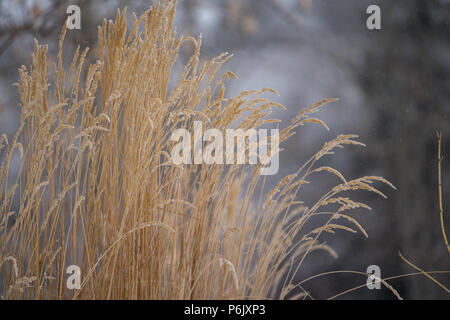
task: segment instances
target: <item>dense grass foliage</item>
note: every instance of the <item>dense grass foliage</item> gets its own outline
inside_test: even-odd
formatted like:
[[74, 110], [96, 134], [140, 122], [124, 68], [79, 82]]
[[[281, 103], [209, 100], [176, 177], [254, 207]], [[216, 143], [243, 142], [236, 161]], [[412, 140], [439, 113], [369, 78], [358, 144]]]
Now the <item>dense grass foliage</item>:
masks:
[[[318, 165], [318, 160], [346, 145], [362, 145], [355, 135], [340, 135], [327, 143], [295, 172], [281, 179], [274, 189], [268, 191], [259, 170], [261, 166], [224, 164], [176, 165], [170, 161], [171, 133], [178, 128], [192, 128], [194, 121], [202, 121], [203, 128], [244, 129], [278, 126], [278, 120], [269, 118], [272, 108], [285, 108], [264, 97], [276, 93], [268, 88], [244, 92], [229, 99], [225, 93], [226, 82], [235, 76], [231, 71], [219, 76], [218, 70], [231, 56], [225, 53], [205, 63], [200, 60], [201, 38], [183, 38], [176, 35], [173, 26], [176, 1], [155, 1], [153, 7], [140, 17], [134, 16], [131, 28], [127, 28], [125, 11], [118, 11], [115, 21], [105, 21], [98, 31], [98, 47], [95, 51], [93, 64], [86, 65], [88, 50], [76, 49], [69, 68], [64, 68], [62, 50], [66, 27], [62, 30], [56, 62], [52, 64], [47, 56], [47, 47], [36, 42], [31, 66], [20, 68], [17, 86], [21, 97], [21, 118], [17, 133], [8, 140], [5, 134], [0, 138], [0, 150], [5, 157], [0, 169], [0, 294], [5, 299], [29, 298], [34, 299], [189, 299], [298, 298], [306, 293], [297, 288], [294, 278], [306, 257], [315, 250], [334, 250], [320, 240], [322, 234], [342, 230], [366, 234], [363, 227], [348, 214], [350, 210], [368, 206], [348, 198], [348, 191], [365, 190], [385, 196], [372, 186], [373, 182], [390, 183], [381, 177], [371, 176], [348, 180], [337, 169]], [[313, 181], [317, 172], [326, 172], [337, 177], [339, 183], [328, 191], [311, 207], [304, 206], [301, 197], [302, 186]], [[299, 112], [288, 127], [280, 129], [280, 143], [294, 135], [296, 128], [310, 122], [328, 128], [322, 121], [312, 116], [322, 105], [333, 100], [326, 99]], [[195, 51], [175, 83], [169, 83], [179, 49], [187, 41], [193, 43]], [[81, 289], [72, 291], [66, 287], [67, 266], [75, 264], [82, 270]], [[320, 217], [327, 221], [319, 227], [308, 222]], [[11, 169], [20, 155], [20, 166], [16, 175]]]

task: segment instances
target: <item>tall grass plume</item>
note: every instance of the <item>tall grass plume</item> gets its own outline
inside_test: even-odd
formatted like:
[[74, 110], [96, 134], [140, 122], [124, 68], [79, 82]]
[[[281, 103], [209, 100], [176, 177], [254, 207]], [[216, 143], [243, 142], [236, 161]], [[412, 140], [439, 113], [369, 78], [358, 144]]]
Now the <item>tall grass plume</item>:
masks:
[[[268, 88], [243, 92], [229, 99], [225, 93], [226, 82], [235, 75], [231, 72], [219, 73], [220, 67], [231, 57], [227, 53], [204, 62], [200, 58], [201, 38], [184, 38], [176, 35], [173, 24], [176, 1], [155, 1], [152, 7], [140, 17], [133, 15], [132, 25], [128, 29], [124, 11], [118, 11], [115, 20], [105, 21], [98, 29], [98, 42], [93, 63], [88, 65], [88, 49], [77, 48], [66, 70], [62, 52], [67, 27], [62, 28], [56, 60], [53, 64], [47, 57], [47, 46], [35, 43], [31, 66], [19, 68], [20, 124], [16, 134], [9, 139], [4, 134], [0, 139], [0, 150], [4, 158], [0, 168], [0, 296], [5, 299], [195, 299], [298, 298], [305, 292], [298, 293], [295, 278], [306, 257], [315, 250], [325, 250], [334, 255], [333, 249], [321, 241], [321, 235], [341, 230], [366, 234], [364, 228], [349, 214], [352, 209], [369, 207], [346, 196], [347, 191], [365, 190], [384, 196], [373, 183], [391, 184], [381, 177], [369, 176], [348, 180], [335, 168], [317, 165], [320, 159], [347, 145], [362, 145], [355, 135], [340, 135], [328, 142], [295, 172], [281, 179], [273, 189], [264, 191], [264, 178], [259, 173], [260, 165], [175, 165], [170, 161], [171, 133], [177, 128], [190, 128], [195, 121], [202, 121], [203, 128], [214, 128], [224, 131], [228, 128], [250, 129], [274, 124], [280, 121], [269, 117], [272, 109], [285, 107], [263, 97], [277, 92]], [[321, 170], [335, 176], [340, 181], [309, 208], [300, 199], [302, 186], [314, 180], [313, 176]], [[299, 112], [287, 127], [280, 131], [280, 143], [291, 137], [299, 126], [310, 123], [328, 127], [313, 115], [321, 106], [334, 100], [326, 99]], [[171, 76], [180, 48], [186, 41], [193, 43], [194, 51], [175, 83]], [[78, 265], [82, 271], [80, 290], [69, 290], [66, 285], [68, 265]], [[326, 216], [324, 225], [311, 227], [310, 220]], [[20, 164], [17, 175], [10, 169], [19, 156]]]

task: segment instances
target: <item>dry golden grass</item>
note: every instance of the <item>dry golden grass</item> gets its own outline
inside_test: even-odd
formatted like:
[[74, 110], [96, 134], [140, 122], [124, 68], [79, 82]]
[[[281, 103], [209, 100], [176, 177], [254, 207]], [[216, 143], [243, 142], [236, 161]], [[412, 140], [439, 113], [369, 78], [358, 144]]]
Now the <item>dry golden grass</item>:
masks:
[[[385, 196], [373, 186], [373, 182], [391, 184], [383, 178], [371, 176], [347, 180], [334, 168], [317, 166], [317, 160], [346, 145], [362, 145], [355, 135], [341, 135], [329, 142], [294, 173], [282, 179], [273, 190], [264, 193], [264, 179], [259, 174], [260, 166], [226, 165], [173, 165], [168, 157], [171, 147], [170, 135], [175, 128], [191, 128], [194, 121], [203, 121], [203, 128], [256, 128], [275, 121], [267, 118], [272, 108], [285, 108], [260, 96], [272, 89], [245, 91], [233, 98], [225, 98], [225, 80], [235, 75], [228, 71], [221, 77], [215, 75], [230, 55], [224, 54], [201, 64], [199, 58], [201, 39], [177, 37], [173, 27], [175, 1], [156, 2], [141, 18], [135, 16], [131, 30], [127, 32], [125, 12], [118, 11], [116, 21], [104, 21], [98, 32], [98, 55], [96, 62], [86, 67], [87, 50], [76, 50], [67, 73], [63, 68], [62, 49], [66, 28], [61, 31], [57, 61], [51, 66], [46, 56], [47, 47], [35, 43], [32, 66], [19, 68], [20, 79], [17, 85], [21, 98], [21, 117], [19, 129], [9, 142], [4, 134], [0, 140], [5, 157], [0, 169], [0, 294], [6, 299], [30, 298], [35, 299], [182, 299], [293, 298], [292, 291], [297, 288], [294, 278], [306, 257], [315, 250], [333, 250], [320, 241], [321, 234], [342, 230], [366, 233], [361, 225], [347, 213], [351, 209], [368, 207], [345, 196], [347, 191], [362, 189]], [[328, 191], [311, 207], [304, 207], [299, 199], [301, 187], [318, 171], [326, 171], [339, 178], [340, 183]], [[327, 126], [312, 116], [322, 105], [333, 100], [327, 99], [299, 112], [288, 127], [280, 131], [280, 143], [293, 135], [297, 127], [309, 122]], [[170, 75], [180, 47], [186, 40], [194, 43], [195, 51], [177, 82], [169, 84]], [[72, 264], [80, 266], [82, 273], [81, 290], [69, 291], [66, 286], [66, 267]], [[8, 184], [13, 155], [20, 153], [21, 159], [17, 180], [12, 185]], [[313, 229], [308, 222], [318, 216], [327, 216], [327, 223]]]

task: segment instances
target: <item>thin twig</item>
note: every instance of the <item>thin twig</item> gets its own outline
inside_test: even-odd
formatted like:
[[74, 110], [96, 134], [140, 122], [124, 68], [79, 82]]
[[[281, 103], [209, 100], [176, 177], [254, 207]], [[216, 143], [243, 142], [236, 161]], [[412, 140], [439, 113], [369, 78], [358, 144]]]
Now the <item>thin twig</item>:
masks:
[[438, 182], [439, 202], [440, 217], [441, 229], [442, 233], [445, 244], [449, 253], [450, 253], [450, 247], [447, 238], [444, 225], [443, 213], [442, 194], [441, 172], [441, 133], [437, 131], [438, 147]]
[[437, 284], [439, 286], [444, 289], [447, 293], [450, 293], [450, 291], [447, 287], [423, 270], [416, 266], [408, 260], [399, 252], [398, 255], [399, 253], [400, 258], [413, 268], [421, 273]]

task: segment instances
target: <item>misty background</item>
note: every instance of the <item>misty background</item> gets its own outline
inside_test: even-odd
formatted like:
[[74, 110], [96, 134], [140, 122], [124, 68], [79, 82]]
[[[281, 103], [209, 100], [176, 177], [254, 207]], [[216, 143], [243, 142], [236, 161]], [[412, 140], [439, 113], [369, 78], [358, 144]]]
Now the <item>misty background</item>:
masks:
[[[450, 0], [445, 0], [224, 0], [179, 0], [175, 22], [179, 35], [203, 35], [202, 58], [211, 58], [225, 51], [235, 55], [224, 67], [234, 72], [240, 79], [228, 82], [228, 96], [237, 95], [240, 91], [271, 87], [281, 95], [269, 98], [286, 106], [289, 111], [277, 111], [273, 116], [282, 119], [281, 127], [285, 126], [299, 110], [325, 98], [339, 98], [339, 101], [324, 107], [317, 116], [329, 125], [330, 131], [311, 125], [298, 128], [297, 134], [283, 144], [279, 175], [269, 178], [273, 181], [294, 172], [329, 140], [342, 133], [356, 133], [367, 148], [348, 147], [322, 162], [340, 170], [347, 179], [366, 175], [382, 175], [397, 187], [396, 191], [382, 187], [389, 199], [358, 192], [353, 198], [371, 205], [372, 211], [359, 210], [354, 214], [368, 232], [369, 239], [360, 234], [340, 232], [327, 239], [340, 256], [336, 259], [325, 253], [313, 253], [306, 261], [297, 277], [299, 281], [315, 274], [336, 270], [352, 270], [364, 272], [369, 265], [380, 265], [382, 278], [415, 272], [397, 256], [399, 251], [407, 258], [425, 271], [450, 270], [450, 257], [443, 242], [439, 218], [437, 170], [437, 146], [436, 131], [442, 131], [442, 164], [444, 215], [447, 231], [450, 224], [449, 202], [450, 186]], [[19, 123], [19, 96], [13, 84], [18, 80], [18, 67], [30, 64], [34, 38], [49, 45], [49, 57], [55, 58], [58, 35], [66, 17], [66, 7], [75, 3], [81, 7], [81, 30], [68, 31], [64, 48], [69, 54], [78, 45], [96, 50], [97, 28], [103, 18], [114, 18], [116, 8], [128, 7], [128, 16], [134, 11], [140, 16], [151, 4], [150, 0], [110, 1], [0, 0], [0, 133], [13, 134]], [[314, 299], [324, 299], [367, 282], [364, 276], [346, 273], [319, 277], [302, 285]], [[403, 297], [409, 299], [449, 299], [448, 293], [424, 276], [416, 275], [389, 281]], [[313, 184], [299, 194], [307, 205], [315, 202], [335, 181], [333, 177], [319, 174]], [[342, 295], [340, 299], [395, 299], [389, 289], [369, 290], [365, 287]], [[368, 30], [366, 9], [371, 3], [381, 7], [381, 30]], [[182, 66], [193, 51], [187, 46], [182, 46], [178, 66]], [[435, 277], [449, 287], [450, 275], [440, 274]]]

